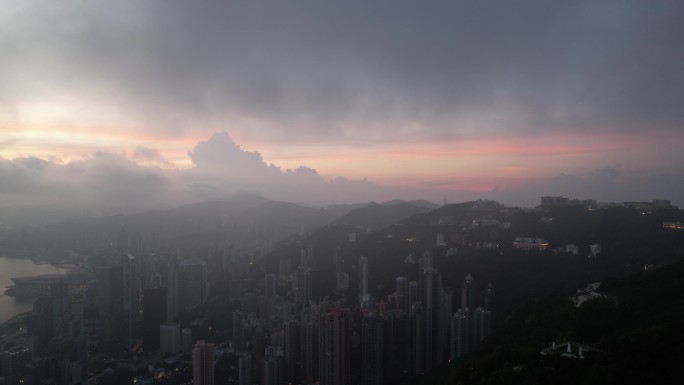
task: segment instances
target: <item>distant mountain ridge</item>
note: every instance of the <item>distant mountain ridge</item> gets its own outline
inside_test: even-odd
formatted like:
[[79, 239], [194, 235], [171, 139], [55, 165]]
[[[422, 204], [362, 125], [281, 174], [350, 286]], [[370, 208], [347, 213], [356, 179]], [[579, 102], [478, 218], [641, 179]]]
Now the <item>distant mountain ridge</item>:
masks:
[[379, 204], [375, 202], [371, 202], [366, 205], [350, 212], [334, 221], [333, 224], [344, 224], [350, 226], [359, 226], [375, 230], [383, 228], [410, 217], [415, 214], [424, 213], [431, 211], [431, 209], [426, 207], [420, 206], [405, 202], [390, 205], [386, 204]]
[[381, 205], [386, 206], [393, 206], [404, 203], [410, 204], [414, 206], [427, 208], [431, 210], [437, 209], [442, 206], [426, 200], [409, 200], [409, 201], [398, 199], [391, 200], [381, 203]]

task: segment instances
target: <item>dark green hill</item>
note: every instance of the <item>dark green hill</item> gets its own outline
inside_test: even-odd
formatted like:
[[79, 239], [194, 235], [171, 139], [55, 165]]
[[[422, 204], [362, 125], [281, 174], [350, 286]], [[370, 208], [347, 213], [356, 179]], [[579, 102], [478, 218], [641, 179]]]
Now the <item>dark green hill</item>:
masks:
[[408, 203], [400, 203], [389, 206], [382, 205], [372, 202], [365, 206], [354, 210], [339, 218], [332, 223], [337, 224], [341, 224], [354, 227], [355, 226], [376, 230], [386, 227], [394, 223], [398, 222], [418, 213], [423, 213], [431, 209], [422, 206], [418, 206]]
[[[681, 363], [684, 358], [684, 260], [650, 272], [643, 272], [627, 278], [607, 280], [602, 287], [608, 298], [589, 301], [578, 308], [574, 307], [568, 296], [555, 295], [529, 303], [512, 313], [495, 333], [476, 350], [458, 362], [442, 368], [423, 379], [422, 384], [629, 384], [679, 384], [684, 373]], [[552, 355], [542, 356], [539, 351], [553, 341], [570, 341], [577, 341], [601, 350], [588, 353], [583, 360]]]

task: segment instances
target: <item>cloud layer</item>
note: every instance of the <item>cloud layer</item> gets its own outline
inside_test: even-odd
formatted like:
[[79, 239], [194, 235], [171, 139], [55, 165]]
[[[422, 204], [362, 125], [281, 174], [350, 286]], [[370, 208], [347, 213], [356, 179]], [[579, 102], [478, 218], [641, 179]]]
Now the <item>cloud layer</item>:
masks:
[[488, 196], [510, 204], [535, 204], [538, 195], [554, 194], [612, 200], [674, 198], [682, 186], [684, 131], [684, 44], [684, 2], [582, 0], [562, 3], [537, 0], [509, 2], [452, 1], [448, 2], [376, 1], [371, 2], [263, 1], [208, 2], [199, 6], [183, 1], [54, 2], [9, 0], [0, 11], [0, 207], [103, 207], [111, 212], [177, 204], [220, 196], [238, 190], [256, 191], [271, 198], [318, 204], [390, 199], [398, 197], [456, 201]]
[[678, 2], [586, 1], [558, 4], [545, 1], [419, 3], [407, 1], [381, 1], [368, 4], [304, 2], [215, 2], [197, 6], [182, 1], [54, 4], [47, 2], [13, 2], [1, 15], [0, 48], [5, 58], [0, 76], [0, 117], [4, 122], [71, 121], [76, 117], [92, 124], [128, 123], [171, 134], [234, 122], [233, 132], [245, 137], [352, 139], [369, 138], [381, 141], [404, 135], [453, 138], [485, 134], [512, 135], [553, 130], [629, 130], [680, 129], [684, 124], [684, 74], [681, 70], [684, 4]]
[[[612, 167], [598, 169], [584, 176], [562, 174], [550, 179], [533, 180], [518, 187], [480, 191], [453, 188], [448, 185], [427, 187], [382, 185], [363, 180], [352, 180], [341, 178], [326, 180], [314, 169], [303, 166], [285, 170], [275, 165], [264, 162], [259, 153], [242, 150], [226, 132], [220, 132], [199, 143], [188, 154], [195, 165], [188, 169], [166, 169], [153, 166], [143, 166], [124, 156], [100, 151], [84, 159], [63, 164], [37, 158], [0, 159], [0, 213], [12, 212], [16, 220], [21, 222], [22, 210], [61, 212], [61, 218], [84, 214], [88, 209], [97, 214], [111, 214], [163, 208], [209, 199], [225, 197], [235, 193], [252, 192], [272, 199], [319, 205], [389, 200], [394, 198], [413, 199], [429, 199], [438, 203], [444, 198], [452, 202], [483, 198], [495, 199], [510, 205], [536, 206], [541, 195], [562, 195], [580, 198], [592, 198], [605, 201], [650, 200], [654, 198], [669, 198], [676, 204], [684, 205], [678, 194], [684, 187], [684, 173], [626, 174]], [[156, 159], [155, 151], [148, 149], [140, 152], [151, 154]], [[136, 152], [131, 156], [141, 156]]]

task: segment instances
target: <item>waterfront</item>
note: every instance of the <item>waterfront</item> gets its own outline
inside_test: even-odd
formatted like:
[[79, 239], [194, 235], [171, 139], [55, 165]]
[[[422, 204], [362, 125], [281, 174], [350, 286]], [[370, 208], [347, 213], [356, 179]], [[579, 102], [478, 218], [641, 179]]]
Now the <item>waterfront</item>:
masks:
[[58, 268], [48, 264], [34, 264], [32, 260], [28, 258], [14, 258], [0, 257], [0, 324], [15, 316], [31, 309], [35, 298], [29, 297], [13, 297], [5, 294], [6, 287], [13, 284], [11, 277], [31, 276], [45, 274], [64, 273], [67, 269]]

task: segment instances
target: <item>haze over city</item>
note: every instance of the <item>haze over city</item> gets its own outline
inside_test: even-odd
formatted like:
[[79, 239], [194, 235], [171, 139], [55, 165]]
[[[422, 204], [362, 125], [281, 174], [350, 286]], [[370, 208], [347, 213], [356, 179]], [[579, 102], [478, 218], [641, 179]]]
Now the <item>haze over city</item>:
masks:
[[0, 210], [24, 207], [64, 210], [64, 216], [86, 206], [98, 213], [131, 212], [205, 200], [237, 191], [254, 191], [272, 199], [323, 205], [398, 198], [456, 202], [483, 197], [518, 205], [535, 206], [540, 195], [563, 195], [617, 201], [665, 198], [681, 206], [684, 183], [684, 110], [684, 97], [682, 4], [671, 2], [477, 2], [422, 3], [398, 1], [365, 4], [302, 2], [218, 2], [199, 6], [184, 2], [9, 2], [0, 11], [0, 158]]
[[684, 68], [684, 2], [632, 0], [275, 1], [6, 0], [0, 12], [0, 385], [428, 385], [681, 384], [684, 349]]

